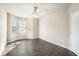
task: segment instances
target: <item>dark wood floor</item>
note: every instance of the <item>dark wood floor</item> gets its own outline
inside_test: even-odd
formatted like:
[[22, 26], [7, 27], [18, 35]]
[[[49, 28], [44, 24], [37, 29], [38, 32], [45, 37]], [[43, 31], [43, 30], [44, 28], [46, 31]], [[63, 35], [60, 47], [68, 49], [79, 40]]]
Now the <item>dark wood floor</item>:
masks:
[[[19, 43], [12, 51], [5, 55], [8, 56], [76, 56], [76, 54], [75, 54], [71, 51], [70, 51], [67, 49], [56, 45], [40, 39], [29, 40], [31, 39], [25, 39], [27, 40], [22, 40], [20, 45]], [[9, 42], [9, 44], [10, 44], [10, 43]]]

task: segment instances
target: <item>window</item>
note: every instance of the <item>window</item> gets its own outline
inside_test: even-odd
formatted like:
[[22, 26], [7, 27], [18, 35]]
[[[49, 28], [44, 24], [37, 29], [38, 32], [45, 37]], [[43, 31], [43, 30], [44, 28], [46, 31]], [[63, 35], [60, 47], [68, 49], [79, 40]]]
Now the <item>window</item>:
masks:
[[26, 20], [21, 18], [18, 18], [18, 33], [26, 33]]

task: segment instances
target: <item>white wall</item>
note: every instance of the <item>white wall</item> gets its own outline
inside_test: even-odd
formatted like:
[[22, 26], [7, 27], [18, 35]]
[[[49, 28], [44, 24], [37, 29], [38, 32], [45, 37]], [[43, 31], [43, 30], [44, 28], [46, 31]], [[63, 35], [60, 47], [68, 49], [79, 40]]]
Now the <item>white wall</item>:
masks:
[[70, 9], [69, 7], [70, 19], [70, 49], [76, 53], [78, 56], [79, 54], [79, 4], [71, 4]]
[[78, 10], [79, 10], [79, 3], [74, 3], [70, 5], [69, 8], [69, 13], [71, 14]]
[[7, 17], [5, 7], [0, 4], [0, 55], [1, 55], [6, 45], [7, 41], [6, 42], [7, 36]]
[[39, 38], [39, 19], [33, 19], [33, 38]]
[[61, 8], [60, 5], [58, 5], [60, 9], [56, 9], [55, 11], [51, 10], [43, 10], [42, 13], [44, 13], [40, 16], [40, 20], [39, 24], [40, 22], [39, 29], [40, 33], [39, 31], [40, 34], [39, 35], [40, 38], [48, 41], [56, 44], [62, 46], [66, 48], [69, 48], [69, 22], [68, 13], [68, 9], [66, 8]]

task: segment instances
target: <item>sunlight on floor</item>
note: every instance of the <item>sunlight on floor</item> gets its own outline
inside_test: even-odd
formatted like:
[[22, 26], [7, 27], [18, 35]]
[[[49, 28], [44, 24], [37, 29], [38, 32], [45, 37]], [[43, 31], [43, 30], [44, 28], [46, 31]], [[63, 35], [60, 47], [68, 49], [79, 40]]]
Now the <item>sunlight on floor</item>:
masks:
[[2, 55], [6, 55], [8, 53], [14, 48], [16, 47], [16, 44], [20, 44], [22, 42], [14, 42], [14, 43], [7, 45], [7, 46], [4, 51]]

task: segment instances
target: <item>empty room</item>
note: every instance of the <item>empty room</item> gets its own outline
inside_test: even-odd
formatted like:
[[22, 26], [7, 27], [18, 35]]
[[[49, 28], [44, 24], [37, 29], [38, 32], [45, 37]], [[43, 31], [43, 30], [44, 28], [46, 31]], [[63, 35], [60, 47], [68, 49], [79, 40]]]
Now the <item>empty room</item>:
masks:
[[78, 56], [79, 54], [79, 45], [78, 47], [79, 43], [79, 3], [0, 3], [0, 55], [3, 56]]

